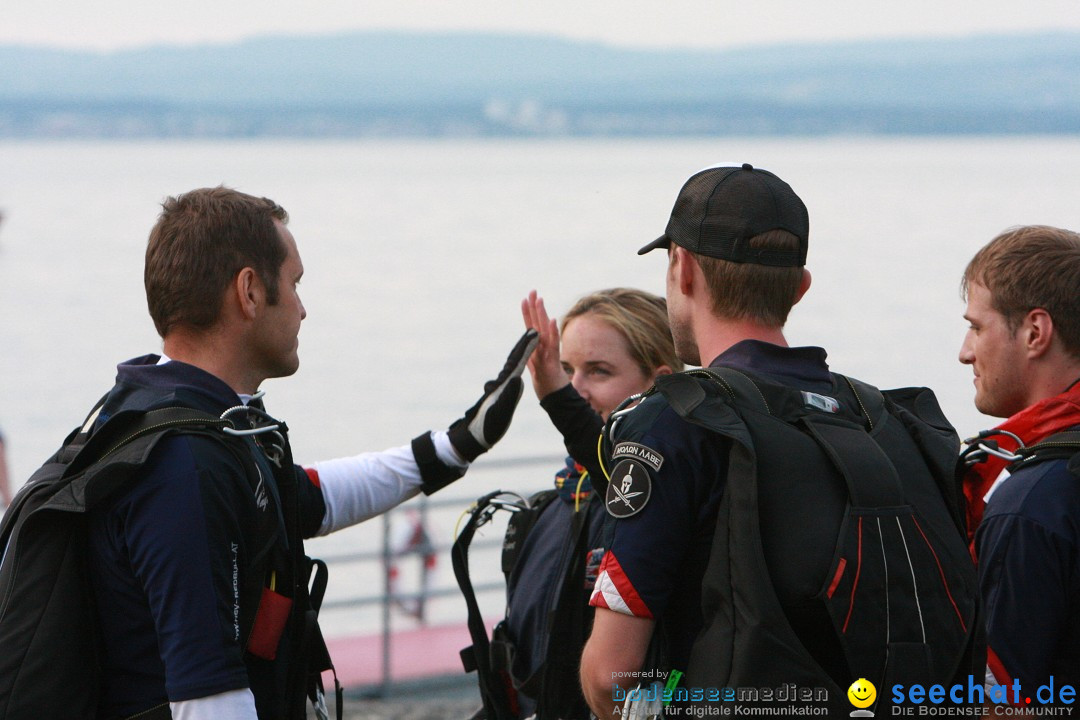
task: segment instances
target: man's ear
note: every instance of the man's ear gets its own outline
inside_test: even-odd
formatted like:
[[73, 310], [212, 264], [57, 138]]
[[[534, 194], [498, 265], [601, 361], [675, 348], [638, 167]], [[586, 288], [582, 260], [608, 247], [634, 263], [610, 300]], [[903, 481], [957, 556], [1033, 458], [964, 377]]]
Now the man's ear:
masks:
[[1053, 319], [1045, 309], [1039, 308], [1034, 308], [1027, 313], [1017, 331], [1024, 334], [1023, 338], [1029, 357], [1039, 357], [1046, 354], [1052, 347], [1054, 335]]
[[810, 288], [812, 279], [810, 271], [804, 267], [802, 270], [802, 275], [798, 289], [794, 300], [793, 305], [799, 302], [809, 289]]
[[244, 318], [250, 320], [255, 318], [258, 310], [265, 302], [265, 289], [258, 275], [252, 267], [244, 267], [235, 277], [233, 282], [230, 286], [230, 293], [235, 299]]
[[672, 270], [675, 274], [674, 278], [680, 291], [688, 296], [694, 284], [695, 271], [698, 267], [696, 257], [684, 248], [672, 244]]

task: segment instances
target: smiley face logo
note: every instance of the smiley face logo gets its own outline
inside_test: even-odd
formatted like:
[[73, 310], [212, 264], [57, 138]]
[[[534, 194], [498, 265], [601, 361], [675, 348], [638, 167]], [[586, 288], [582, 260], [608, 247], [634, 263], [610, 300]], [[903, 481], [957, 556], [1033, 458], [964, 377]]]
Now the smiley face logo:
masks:
[[853, 706], [860, 709], [864, 709], [872, 705], [876, 698], [876, 689], [874, 685], [864, 678], [858, 678], [849, 688], [847, 693], [849, 700]]

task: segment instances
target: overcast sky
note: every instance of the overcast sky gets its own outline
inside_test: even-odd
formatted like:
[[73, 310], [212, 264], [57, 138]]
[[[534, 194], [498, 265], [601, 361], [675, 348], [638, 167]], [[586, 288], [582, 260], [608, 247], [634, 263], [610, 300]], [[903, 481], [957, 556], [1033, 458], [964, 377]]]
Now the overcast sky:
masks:
[[1080, 30], [1080, 0], [907, 0], [903, 2], [875, 2], [871, 0], [738, 0], [501, 0], [289, 0], [189, 0], [167, 3], [150, 0], [2, 0], [0, 7], [0, 42], [107, 50], [165, 43], [221, 42], [268, 34], [319, 34], [369, 29], [474, 30], [542, 33], [629, 46], [722, 48], [789, 41], [821, 41], [892, 36], [954, 36], [1061, 29]]

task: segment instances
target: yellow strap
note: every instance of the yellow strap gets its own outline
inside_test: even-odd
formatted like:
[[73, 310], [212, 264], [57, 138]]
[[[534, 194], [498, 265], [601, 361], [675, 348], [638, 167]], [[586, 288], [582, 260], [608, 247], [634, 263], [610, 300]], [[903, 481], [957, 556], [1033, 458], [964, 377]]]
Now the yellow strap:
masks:
[[469, 512], [476, 508], [476, 503], [472, 503], [460, 514], [455, 523], [452, 540], [456, 540], [458, 536], [458, 533], [461, 521]]
[[603, 459], [602, 450], [603, 434], [602, 432], [598, 438], [597, 447], [597, 455], [600, 466], [606, 480], [610, 482], [610, 475], [604, 463]]
[[583, 483], [588, 476], [588, 472], [586, 472], [581, 475], [577, 484], [576, 489], [574, 494], [575, 506], [575, 513], [579, 511], [580, 505], [580, 500], [581, 488]]

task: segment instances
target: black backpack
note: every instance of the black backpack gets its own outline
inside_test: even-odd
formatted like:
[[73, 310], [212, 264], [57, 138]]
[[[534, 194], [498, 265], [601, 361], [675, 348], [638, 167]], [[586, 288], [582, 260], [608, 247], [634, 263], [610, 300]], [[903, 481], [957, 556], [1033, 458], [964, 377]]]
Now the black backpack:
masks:
[[[589, 518], [598, 497], [595, 491], [574, 512], [563, 543], [564, 569], [561, 577], [535, 577], [519, 563], [521, 549], [542, 514], [555, 502], [560, 502], [557, 490], [549, 489], [537, 493], [526, 499], [511, 493], [496, 491], [478, 499], [470, 509], [471, 516], [454, 543], [451, 553], [455, 576], [465, 598], [468, 610], [468, 626], [473, 644], [460, 652], [466, 672], [477, 672], [483, 706], [474, 717], [489, 720], [515, 720], [520, 717], [519, 691], [536, 700], [535, 719], [546, 720], [588, 718], [590, 713], [581, 693], [578, 674], [581, 652], [591, 626], [592, 610], [582, 598], [585, 581]], [[500, 508], [512, 512], [503, 541], [501, 568], [507, 583], [508, 614], [516, 594], [537, 591], [536, 585], [556, 584], [555, 604], [546, 621], [547, 649], [543, 661], [529, 677], [517, 677], [514, 671], [517, 650], [504, 619], [495, 626], [489, 638], [475, 595], [469, 574], [468, 549], [476, 530], [488, 522]], [[523, 579], [532, 584], [524, 588]]]
[[[171, 433], [199, 434], [223, 443], [248, 467], [253, 460], [246, 442], [224, 432], [234, 423], [215, 415], [179, 406], [146, 411], [122, 411], [94, 428], [104, 397], [81, 427], [73, 430], [61, 447], [22, 487], [0, 523], [0, 716], [8, 720], [55, 718], [74, 720], [96, 717], [101, 684], [100, 635], [89, 577], [86, 539], [88, 511], [132, 483], [158, 443]], [[293, 554], [299, 554], [293, 612], [302, 629], [282, 651], [293, 658], [287, 684], [289, 694], [296, 696], [289, 709], [290, 716], [304, 716], [304, 694], [321, 703], [322, 689], [321, 670], [333, 670], [316, 619], [326, 585], [326, 565], [303, 556], [302, 543], [294, 543]], [[341, 689], [335, 678], [338, 719], [342, 715]], [[152, 716], [169, 717], [168, 705]], [[257, 475], [251, 470], [248, 480], [257, 484]]]
[[[710, 558], [703, 580], [703, 627], [695, 643], [683, 683], [686, 700], [694, 701], [693, 689], [798, 687], [822, 694], [832, 715], [851, 711], [846, 692], [856, 679], [867, 678], [878, 688], [875, 710], [883, 714], [893, 684], [949, 684], [981, 676], [984, 654], [975, 569], [967, 550], [954, 468], [960, 443], [928, 388], [881, 391], [863, 383], [834, 374], [834, 397], [803, 392], [725, 368], [711, 368], [660, 378], [656, 386], [679, 416], [729, 438], [729, 466]], [[737, 699], [753, 706], [754, 695]]]
[[119, 413], [92, 433], [100, 403], [83, 426], [72, 432], [58, 451], [34, 473], [14, 499], [0, 523], [0, 648], [0, 716], [9, 720], [48, 718], [95, 718], [100, 687], [99, 638], [87, 567], [86, 544], [87, 511], [131, 481], [159, 441], [172, 432], [200, 433], [223, 438], [221, 428], [231, 424], [207, 413], [181, 408]]

